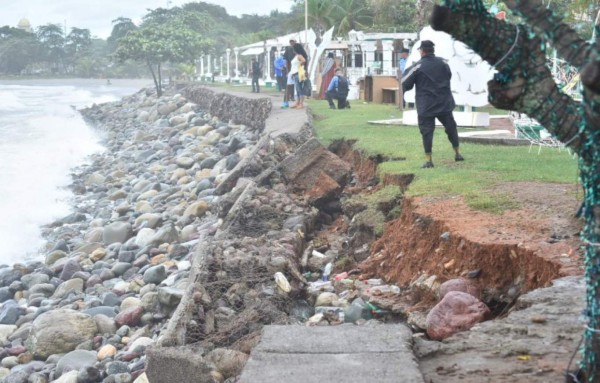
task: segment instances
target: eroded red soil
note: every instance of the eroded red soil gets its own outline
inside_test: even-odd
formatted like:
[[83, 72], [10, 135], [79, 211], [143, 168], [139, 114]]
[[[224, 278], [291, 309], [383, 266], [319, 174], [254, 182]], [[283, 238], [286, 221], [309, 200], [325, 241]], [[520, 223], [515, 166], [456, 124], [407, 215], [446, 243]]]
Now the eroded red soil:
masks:
[[483, 289], [497, 298], [507, 293], [512, 296], [539, 287], [547, 286], [550, 281], [561, 276], [582, 274], [582, 260], [579, 251], [578, 233], [581, 229], [581, 221], [575, 218], [579, 198], [576, 185], [519, 182], [499, 185], [493, 191], [507, 194], [518, 202], [519, 207], [499, 215], [474, 210], [468, 207], [460, 197], [444, 198], [424, 198], [404, 199], [401, 218], [387, 224], [384, 235], [372, 245], [370, 258], [361, 265], [364, 275], [381, 277], [390, 283], [405, 286], [422, 274], [437, 276], [439, 283], [480, 269], [477, 279]]

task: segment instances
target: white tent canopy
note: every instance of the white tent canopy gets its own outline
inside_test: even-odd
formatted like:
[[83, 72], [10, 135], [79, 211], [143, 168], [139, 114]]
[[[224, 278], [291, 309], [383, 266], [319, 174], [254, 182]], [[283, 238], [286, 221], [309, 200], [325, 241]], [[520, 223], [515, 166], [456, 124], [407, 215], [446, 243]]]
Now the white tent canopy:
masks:
[[[284, 47], [289, 45], [289, 40], [293, 38], [298, 42], [304, 44], [306, 43], [306, 38], [308, 38], [308, 42], [316, 40], [316, 35], [312, 29], [301, 31], [288, 34], [274, 38], [238, 47], [242, 55], [250, 55], [264, 53], [265, 46], [270, 47], [275, 47], [279, 46]], [[258, 48], [262, 50], [259, 52], [253, 48]], [[245, 53], [249, 51], [252, 53]]]
[[259, 46], [255, 47], [252, 47], [245, 50], [240, 53], [243, 56], [254, 55], [258, 55], [264, 53], [265, 49], [264, 46]]

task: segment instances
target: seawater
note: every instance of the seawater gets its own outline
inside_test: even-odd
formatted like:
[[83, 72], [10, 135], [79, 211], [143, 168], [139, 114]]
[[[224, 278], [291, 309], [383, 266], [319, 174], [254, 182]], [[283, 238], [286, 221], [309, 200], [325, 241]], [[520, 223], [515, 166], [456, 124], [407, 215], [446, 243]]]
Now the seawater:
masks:
[[69, 201], [71, 194], [67, 186], [71, 183], [70, 169], [84, 163], [89, 155], [103, 150], [99, 135], [84, 122], [77, 109], [99, 103], [114, 101], [137, 91], [142, 87], [149, 85], [147, 81], [133, 80], [113, 80], [109, 86], [105, 80], [41, 80], [37, 81], [0, 81], [0, 263], [7, 264], [41, 258], [41, 251], [44, 241], [41, 236], [40, 226], [50, 223], [71, 213]]

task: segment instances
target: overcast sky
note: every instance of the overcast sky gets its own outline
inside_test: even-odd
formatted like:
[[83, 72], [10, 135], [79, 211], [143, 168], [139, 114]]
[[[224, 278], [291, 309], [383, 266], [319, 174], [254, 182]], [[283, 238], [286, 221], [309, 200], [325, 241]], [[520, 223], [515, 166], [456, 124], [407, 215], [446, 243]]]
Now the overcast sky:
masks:
[[[104, 38], [108, 37], [112, 29], [111, 21], [121, 16], [130, 18], [137, 23], [148, 10], [167, 6], [167, 0], [25, 0], [0, 0], [0, 26], [9, 25], [15, 27], [21, 18], [26, 17], [31, 23], [33, 28], [50, 23], [66, 25], [68, 31], [73, 27], [90, 29], [92, 35]], [[217, 4], [225, 8], [230, 15], [254, 14], [265, 15], [269, 14], [271, 10], [278, 9], [284, 12], [288, 12], [293, 4], [292, 0], [265, 1], [259, 0], [208, 0], [207, 2]], [[191, 2], [190, 0], [170, 0], [168, 6], [179, 6]]]

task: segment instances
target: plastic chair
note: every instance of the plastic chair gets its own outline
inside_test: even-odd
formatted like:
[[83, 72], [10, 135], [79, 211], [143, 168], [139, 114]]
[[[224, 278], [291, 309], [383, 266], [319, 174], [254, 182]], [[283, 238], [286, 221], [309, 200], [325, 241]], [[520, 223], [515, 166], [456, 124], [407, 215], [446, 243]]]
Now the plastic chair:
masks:
[[[515, 138], [522, 138], [528, 140], [530, 143], [529, 153], [535, 144], [538, 146], [538, 155], [540, 154], [542, 147], [558, 148], [560, 152], [565, 146], [564, 144], [552, 136], [548, 130], [547, 130], [534, 119], [531, 118], [524, 114], [516, 112], [510, 112], [509, 115], [515, 129]], [[571, 151], [567, 148], [570, 155]]]

